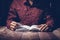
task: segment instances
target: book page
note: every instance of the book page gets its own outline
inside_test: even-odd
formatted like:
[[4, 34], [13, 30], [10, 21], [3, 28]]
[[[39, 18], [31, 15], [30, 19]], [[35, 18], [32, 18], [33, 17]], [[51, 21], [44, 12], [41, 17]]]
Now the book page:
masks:
[[29, 30], [34, 30], [32, 29], [36, 30], [39, 30], [38, 25], [32, 25]]
[[30, 28], [30, 26], [26, 25], [22, 25], [19, 27], [25, 28], [29, 30]]

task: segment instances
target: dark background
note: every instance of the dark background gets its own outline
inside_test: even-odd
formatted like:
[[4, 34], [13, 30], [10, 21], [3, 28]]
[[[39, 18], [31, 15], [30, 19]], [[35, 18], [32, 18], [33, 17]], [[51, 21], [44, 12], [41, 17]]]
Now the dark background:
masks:
[[[12, 1], [13, 0], [0, 0], [0, 26], [5, 26], [6, 25], [6, 21], [8, 13], [9, 7]], [[60, 5], [59, 7], [60, 2], [57, 0], [50, 0], [51, 4], [52, 2], [51, 11], [54, 13], [52, 14], [54, 18], [55, 24], [56, 27], [54, 28], [58, 28], [60, 25]], [[49, 3], [47, 3], [46, 6], [49, 6], [47, 4]], [[45, 2], [48, 0], [44, 1]], [[44, 3], [43, 5], [45, 5]]]

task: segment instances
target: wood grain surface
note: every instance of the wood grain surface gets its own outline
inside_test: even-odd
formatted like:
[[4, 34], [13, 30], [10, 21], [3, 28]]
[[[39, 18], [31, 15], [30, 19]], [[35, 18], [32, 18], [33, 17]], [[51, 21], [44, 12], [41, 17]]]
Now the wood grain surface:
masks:
[[50, 32], [34, 32], [30, 31], [22, 32], [18, 32], [12, 31], [6, 28], [7, 27], [4, 27], [0, 28], [0, 40], [59, 40], [60, 35], [58, 38], [54, 33]]

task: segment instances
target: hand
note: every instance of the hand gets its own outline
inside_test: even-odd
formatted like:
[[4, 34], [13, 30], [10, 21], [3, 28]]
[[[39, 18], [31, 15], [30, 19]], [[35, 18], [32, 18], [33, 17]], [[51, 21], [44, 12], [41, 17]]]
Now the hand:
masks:
[[14, 31], [16, 29], [17, 23], [14, 21], [13, 20], [10, 24], [10, 30]]
[[42, 24], [38, 26], [40, 31], [43, 32], [43, 31], [47, 31], [49, 29], [48, 25], [44, 24]]

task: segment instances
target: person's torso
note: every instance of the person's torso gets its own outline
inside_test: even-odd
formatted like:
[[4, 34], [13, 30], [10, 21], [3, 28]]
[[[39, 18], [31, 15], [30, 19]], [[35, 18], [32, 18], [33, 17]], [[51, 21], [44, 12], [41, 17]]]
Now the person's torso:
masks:
[[23, 1], [19, 2], [20, 1], [16, 1], [16, 10], [18, 14], [19, 18], [20, 19], [21, 19], [20, 23], [27, 25], [31, 25], [38, 24], [38, 19], [40, 21], [41, 16], [43, 12], [44, 11], [35, 7], [30, 7], [23, 4]]

